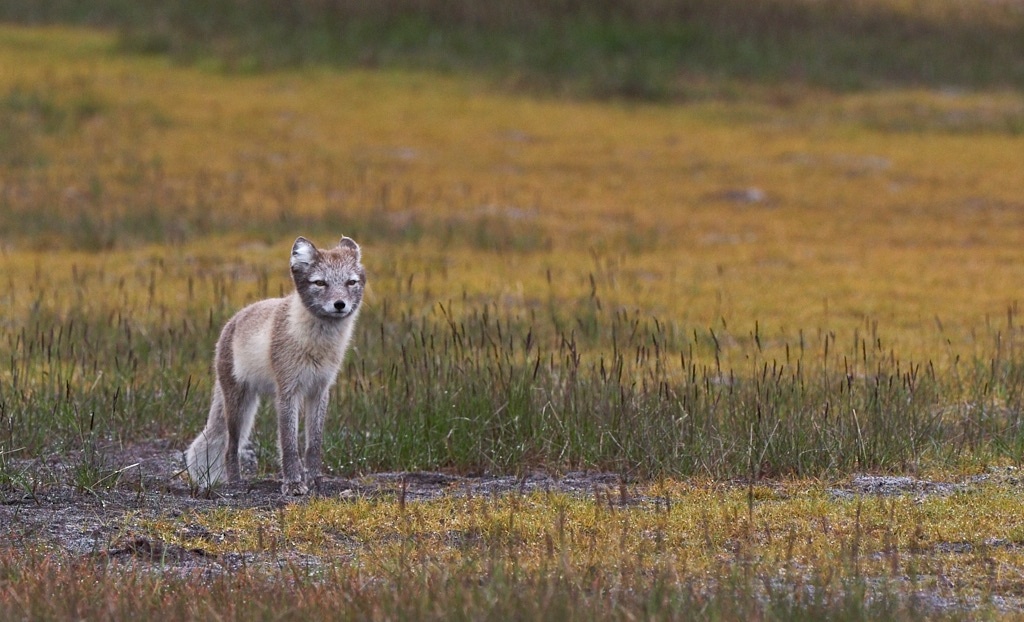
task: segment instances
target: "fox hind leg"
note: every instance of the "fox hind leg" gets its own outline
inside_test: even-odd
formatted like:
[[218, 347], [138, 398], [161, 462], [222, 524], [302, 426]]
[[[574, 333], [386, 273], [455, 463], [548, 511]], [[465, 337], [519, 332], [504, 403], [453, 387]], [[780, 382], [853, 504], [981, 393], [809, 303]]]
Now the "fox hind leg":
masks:
[[254, 392], [235, 382], [231, 382], [224, 390], [224, 413], [227, 431], [226, 469], [228, 482], [241, 481], [240, 455], [243, 451], [247, 453], [247, 463], [252, 449], [249, 441], [259, 403], [258, 395]]

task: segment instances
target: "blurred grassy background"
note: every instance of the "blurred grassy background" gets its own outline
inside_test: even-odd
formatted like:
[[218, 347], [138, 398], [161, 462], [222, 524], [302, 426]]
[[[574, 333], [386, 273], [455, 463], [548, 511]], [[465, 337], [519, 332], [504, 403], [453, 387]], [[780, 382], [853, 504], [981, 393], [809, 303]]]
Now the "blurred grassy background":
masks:
[[256, 71], [316, 64], [481, 73], [513, 87], [586, 96], [684, 100], [732, 94], [729, 81], [796, 82], [842, 90], [877, 88], [886, 85], [983, 88], [1024, 86], [1024, 10], [1013, 0], [966, 2], [959, 0], [682, 0], [591, 0], [514, 0], [507, 2], [396, 0], [368, 3], [351, 0], [243, 0], [223, 3], [198, 0], [100, 0], [84, 3], [67, 0], [11, 0], [0, 7], [0, 20], [28, 24], [67, 24], [96, 26], [117, 31], [120, 49], [134, 52], [165, 54], [185, 63], [209, 63], [230, 71]]
[[289, 290], [283, 256], [295, 234], [326, 244], [344, 232], [363, 243], [370, 281], [364, 327], [332, 408], [347, 432], [333, 437], [332, 466], [347, 471], [393, 468], [519, 469], [531, 464], [590, 465], [649, 473], [733, 475], [750, 471], [759, 453], [764, 474], [813, 473], [1020, 458], [1023, 443], [1018, 288], [1024, 277], [1020, 9], [1016, 3], [866, 1], [794, 2], [513, 4], [347, 3], [4, 3], [0, 33], [0, 239], [5, 368], [2, 407], [6, 446], [35, 454], [53, 444], [52, 429], [68, 447], [157, 436], [184, 441], [200, 426], [209, 389], [209, 354], [221, 322], [246, 302]]
[[[70, 487], [103, 504], [106, 489], [131, 490], [138, 506], [104, 532], [131, 542], [181, 544], [231, 571], [191, 576], [101, 557], [52, 557], [52, 530], [14, 523], [11, 549], [0, 552], [0, 610], [12, 617], [210, 617], [329, 612], [339, 618], [523, 617], [900, 618], [1000, 615], [1020, 599], [1019, 465], [1024, 461], [1024, 336], [1018, 315], [1024, 255], [1024, 5], [1014, 0], [655, 0], [613, 1], [331, 0], [6, 0], [0, 10], [0, 493], [20, 517], [22, 504], [65, 504]], [[543, 493], [459, 497], [405, 506], [404, 484], [394, 499], [334, 499], [242, 511], [166, 511], [167, 497], [109, 461], [110, 448], [183, 448], [206, 419], [213, 347], [222, 323], [244, 303], [290, 291], [285, 255], [299, 233], [327, 245], [343, 233], [361, 242], [370, 281], [360, 327], [331, 402], [325, 467], [338, 475], [423, 469], [475, 474], [592, 469], [617, 473], [619, 490], [594, 484], [592, 498]], [[829, 482], [862, 472], [904, 473], [959, 481], [951, 491], [872, 499], [839, 496]], [[263, 416], [256, 433], [262, 476], [275, 473], [274, 417]]]

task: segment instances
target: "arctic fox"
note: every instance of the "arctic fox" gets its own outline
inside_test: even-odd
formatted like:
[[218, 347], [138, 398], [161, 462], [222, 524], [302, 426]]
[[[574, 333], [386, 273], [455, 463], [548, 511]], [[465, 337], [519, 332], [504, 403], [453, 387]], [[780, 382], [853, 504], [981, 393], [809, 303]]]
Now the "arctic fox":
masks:
[[[189, 477], [203, 489], [222, 481], [234, 482], [240, 479], [240, 449], [246, 451], [260, 396], [275, 395], [278, 421], [278, 450], [283, 477], [282, 494], [303, 495], [317, 483], [321, 467], [323, 432], [330, 387], [334, 383], [350, 341], [360, 308], [366, 282], [359, 244], [343, 236], [336, 248], [319, 251], [309, 240], [299, 236], [292, 246], [290, 265], [295, 291], [286, 297], [260, 301], [243, 308], [226, 323], [217, 342], [214, 364], [215, 384], [207, 425], [184, 454]], [[300, 455], [298, 433], [300, 411], [305, 415], [305, 454]]]

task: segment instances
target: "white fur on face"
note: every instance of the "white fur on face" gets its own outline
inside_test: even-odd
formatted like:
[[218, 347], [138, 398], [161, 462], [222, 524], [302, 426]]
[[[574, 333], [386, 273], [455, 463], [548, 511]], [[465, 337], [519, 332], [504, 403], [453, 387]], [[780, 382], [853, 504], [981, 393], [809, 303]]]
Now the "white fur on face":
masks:
[[347, 301], [344, 310], [339, 310], [335, 307], [333, 302], [326, 302], [321, 305], [322, 313], [326, 316], [336, 316], [339, 318], [346, 318], [356, 310], [357, 305]]

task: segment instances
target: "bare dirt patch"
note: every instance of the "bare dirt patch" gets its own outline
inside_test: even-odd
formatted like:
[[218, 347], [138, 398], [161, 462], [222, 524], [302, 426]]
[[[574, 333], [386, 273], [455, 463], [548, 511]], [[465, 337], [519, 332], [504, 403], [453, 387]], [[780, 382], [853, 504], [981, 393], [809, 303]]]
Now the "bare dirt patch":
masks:
[[[306, 498], [282, 496], [278, 479], [258, 475], [240, 483], [218, 487], [211, 494], [195, 490], [181, 475], [180, 449], [160, 441], [125, 448], [103, 450], [87, 458], [80, 455], [53, 455], [41, 459], [9, 461], [7, 482], [0, 483], [0, 537], [15, 547], [41, 547], [52, 552], [76, 555], [97, 555], [107, 559], [134, 560], [182, 566], [221, 565], [255, 561], [251, 559], [225, 559], [199, 548], [189, 550], [140, 535], [135, 526], [144, 520], [179, 517], [188, 512], [200, 513], [219, 508], [274, 510], [290, 503], [302, 503]], [[574, 472], [558, 475], [538, 471], [523, 477], [505, 476], [465, 476], [434, 472], [384, 472], [352, 478], [324, 476], [316, 496], [341, 499], [387, 497], [416, 502], [453, 494], [496, 495], [537, 491], [555, 491], [586, 495], [598, 494], [609, 503], [624, 505], [637, 503], [619, 474], [595, 472]]]
[[[197, 493], [181, 476], [180, 450], [166, 441], [98, 451], [87, 460], [83, 455], [65, 455], [7, 463], [7, 480], [0, 484], [0, 538], [13, 547], [41, 549], [58, 554], [160, 569], [167, 572], [212, 576], [242, 567], [266, 567], [269, 571], [287, 564], [313, 568], [328, 562], [297, 551], [216, 554], [200, 546], [188, 548], [154, 538], [139, 524], [161, 518], [176, 518], [224, 508], [276, 510], [291, 503], [304, 503], [306, 499], [281, 496], [279, 482], [271, 476], [255, 476], [242, 483], [220, 487], [212, 494]], [[412, 502], [435, 499], [447, 495], [500, 495], [550, 491], [596, 498], [597, 502], [613, 505], [657, 505], [662, 500], [637, 494], [638, 487], [614, 473], [592, 472], [551, 473], [538, 471], [525, 476], [467, 476], [436, 472], [388, 472], [348, 478], [325, 475], [317, 495], [329, 498], [389, 498]], [[1017, 476], [1016, 471], [969, 478], [962, 482], [935, 482], [909, 477], [858, 475], [829, 491], [838, 500], [877, 495], [950, 495], [993, 477], [1003, 480]], [[182, 520], [182, 540], [215, 542], [222, 534], [206, 533], [198, 522]]]

